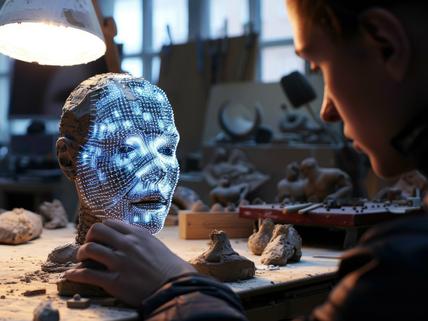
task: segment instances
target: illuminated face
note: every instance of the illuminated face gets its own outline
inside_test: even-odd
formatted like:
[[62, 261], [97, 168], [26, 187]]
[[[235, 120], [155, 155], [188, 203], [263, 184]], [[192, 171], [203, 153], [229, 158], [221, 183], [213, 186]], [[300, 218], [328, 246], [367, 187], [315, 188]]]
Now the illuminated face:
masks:
[[143, 79], [129, 79], [118, 81], [111, 81], [105, 86], [91, 94], [91, 123], [87, 140], [78, 154], [76, 184], [82, 203], [93, 212], [146, 228], [152, 233], [158, 232], [163, 226], [178, 178], [179, 168], [175, 153], [179, 137], [174, 123], [172, 108], [162, 90]]

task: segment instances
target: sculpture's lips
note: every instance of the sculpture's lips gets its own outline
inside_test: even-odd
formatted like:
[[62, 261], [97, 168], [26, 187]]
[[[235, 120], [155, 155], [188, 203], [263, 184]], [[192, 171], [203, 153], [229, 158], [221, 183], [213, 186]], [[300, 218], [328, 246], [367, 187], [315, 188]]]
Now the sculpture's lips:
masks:
[[131, 202], [132, 204], [133, 205], [141, 208], [145, 208], [149, 209], [158, 208], [167, 204], [167, 203], [166, 199], [161, 195], [156, 193], [154, 194], [149, 194]]

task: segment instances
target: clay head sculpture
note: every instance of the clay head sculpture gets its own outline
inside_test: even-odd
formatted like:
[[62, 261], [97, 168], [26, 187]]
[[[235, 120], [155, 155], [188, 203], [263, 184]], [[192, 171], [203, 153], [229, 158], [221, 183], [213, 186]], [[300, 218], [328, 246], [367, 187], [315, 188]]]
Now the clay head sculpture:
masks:
[[64, 106], [60, 126], [60, 137], [57, 142], [57, 153], [60, 165], [66, 176], [74, 181], [81, 204], [78, 233], [77, 242], [82, 244], [87, 229], [92, 223], [106, 217], [117, 219], [146, 228], [152, 233], [158, 232], [163, 226], [178, 178], [179, 167], [175, 152], [179, 138], [174, 122], [172, 108], [164, 92], [157, 87], [140, 78], [134, 78], [127, 74], [113, 74], [109, 73], [95, 76], [83, 82], [71, 93]]

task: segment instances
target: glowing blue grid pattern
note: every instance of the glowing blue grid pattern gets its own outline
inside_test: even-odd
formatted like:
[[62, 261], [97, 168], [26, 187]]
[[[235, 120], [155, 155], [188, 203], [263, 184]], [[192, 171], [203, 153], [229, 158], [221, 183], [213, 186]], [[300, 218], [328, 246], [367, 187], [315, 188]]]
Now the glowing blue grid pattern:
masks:
[[67, 100], [64, 109], [72, 109], [89, 99], [91, 122], [87, 140], [78, 153], [76, 185], [83, 204], [93, 212], [124, 221], [147, 228], [151, 233], [156, 233], [162, 228], [171, 203], [172, 195], [178, 180], [179, 168], [176, 153], [179, 135], [175, 126], [172, 107], [163, 91], [142, 78], [135, 78], [125, 74], [105, 74], [90, 78], [77, 87]]

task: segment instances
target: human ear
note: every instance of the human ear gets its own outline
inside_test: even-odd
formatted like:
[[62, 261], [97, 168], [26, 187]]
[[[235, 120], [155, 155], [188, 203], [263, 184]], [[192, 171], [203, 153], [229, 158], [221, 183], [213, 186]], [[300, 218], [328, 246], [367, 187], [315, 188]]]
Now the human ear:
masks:
[[360, 18], [363, 34], [366, 35], [370, 45], [376, 50], [378, 56], [385, 67], [386, 72], [396, 81], [401, 81], [404, 77], [409, 66], [411, 46], [409, 38], [402, 23], [394, 14], [387, 10], [378, 8], [369, 9], [362, 14]]
[[75, 142], [65, 137], [60, 137], [56, 143], [56, 152], [59, 165], [65, 176], [70, 180], [74, 180], [76, 176], [76, 154], [79, 148]]

